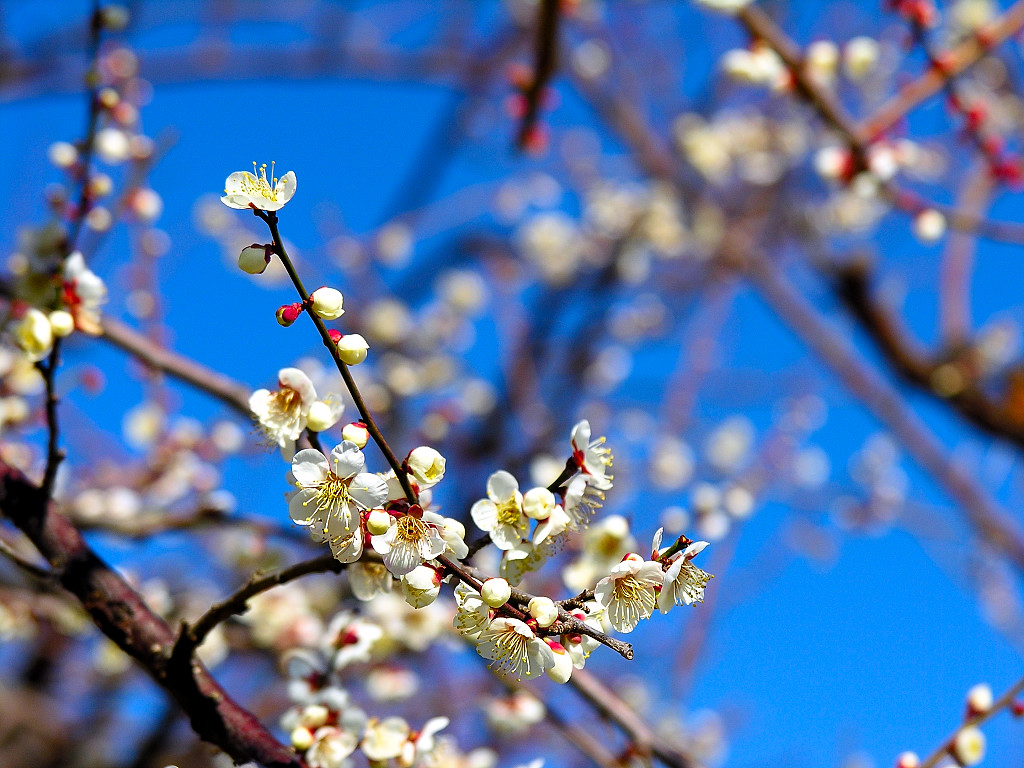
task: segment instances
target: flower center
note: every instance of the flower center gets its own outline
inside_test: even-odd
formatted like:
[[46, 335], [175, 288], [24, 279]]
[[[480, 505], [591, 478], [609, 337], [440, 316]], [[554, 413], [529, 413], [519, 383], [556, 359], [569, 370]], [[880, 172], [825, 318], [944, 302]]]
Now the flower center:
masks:
[[509, 628], [497, 634], [493, 640], [496, 652], [493, 667], [497, 673], [504, 675], [514, 673], [518, 674], [521, 669], [528, 674], [530, 670], [530, 661], [528, 651], [528, 638], [513, 629]]
[[255, 162], [253, 163], [255, 182], [251, 181], [248, 177], [243, 178], [242, 183], [242, 188], [244, 193], [251, 196], [258, 196], [273, 201], [277, 201], [276, 187], [278, 179], [274, 174], [274, 163], [271, 164], [271, 175], [269, 181], [267, 175], [267, 166], [264, 162], [258, 169]]
[[497, 508], [497, 522], [502, 525], [512, 526], [515, 527], [519, 523], [521, 513], [514, 494], [511, 498], [503, 502], [496, 504]]
[[405, 515], [397, 520], [397, 533], [396, 538], [414, 546], [418, 546], [420, 542], [426, 540], [429, 536], [429, 528], [422, 520], [412, 515]]
[[[349, 487], [346, 481], [331, 473], [317, 488], [317, 494], [306, 503], [314, 503], [316, 511], [324, 515], [324, 533], [330, 534], [330, 524], [335, 512], [342, 510], [349, 504], [354, 502], [349, 491]], [[345, 531], [349, 531], [347, 524]]]
[[637, 602], [642, 604], [649, 602], [653, 605], [654, 600], [648, 584], [638, 579], [632, 575], [615, 580], [615, 594], [618, 599], [630, 602]]

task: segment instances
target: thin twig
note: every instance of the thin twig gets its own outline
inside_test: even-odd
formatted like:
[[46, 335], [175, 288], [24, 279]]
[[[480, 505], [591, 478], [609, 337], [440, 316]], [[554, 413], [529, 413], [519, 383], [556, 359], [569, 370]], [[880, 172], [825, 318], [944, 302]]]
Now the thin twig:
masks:
[[540, 114], [545, 90], [557, 67], [558, 53], [558, 30], [561, 0], [541, 0], [537, 10], [537, 27], [535, 43], [535, 57], [532, 78], [524, 93], [525, 111], [519, 127], [516, 141], [518, 149], [524, 149], [529, 143], [531, 136], [535, 131]]
[[992, 706], [986, 711], [965, 719], [959, 728], [939, 747], [920, 764], [920, 768], [933, 768], [949, 751], [957, 735], [962, 728], [969, 726], [979, 726], [993, 717], [1001, 711], [1014, 705], [1016, 699], [1024, 690], [1024, 677], [1022, 677], [1001, 696], [993, 702]]
[[329, 572], [340, 573], [346, 566], [334, 558], [333, 554], [326, 554], [278, 570], [265, 575], [254, 574], [246, 584], [224, 600], [214, 604], [192, 624], [183, 621], [179, 635], [171, 655], [181, 658], [190, 658], [193, 650], [198, 647], [215, 627], [233, 616], [243, 613], [248, 610], [247, 601], [257, 595], [306, 575]]

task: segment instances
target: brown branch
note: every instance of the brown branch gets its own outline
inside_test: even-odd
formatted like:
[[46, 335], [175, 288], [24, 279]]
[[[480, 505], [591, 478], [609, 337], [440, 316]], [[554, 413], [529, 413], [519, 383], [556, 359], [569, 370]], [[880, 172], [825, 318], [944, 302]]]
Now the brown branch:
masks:
[[1011, 560], [1019, 570], [1024, 571], [1024, 532], [985, 492], [965, 469], [949, 457], [946, 449], [915, 413], [909, 410], [897, 391], [863, 360], [846, 337], [834, 329], [792, 285], [775, 265], [752, 250], [746, 264], [747, 274], [771, 308], [839, 378], [846, 387], [883, 423], [893, 432], [919, 464], [959, 503], [963, 514], [977, 533], [995, 549]]
[[0, 461], [0, 512], [24, 532], [51, 566], [62, 587], [76, 597], [101, 631], [142, 666], [155, 681], [170, 694], [188, 716], [194, 730], [202, 739], [217, 746], [238, 762], [254, 761], [275, 768], [302, 768], [304, 764], [291, 750], [283, 745], [248, 711], [228, 696], [200, 662], [196, 661], [172, 674], [169, 653], [175, 641], [174, 632], [121, 576], [96, 555], [73, 524], [18, 470]]
[[905, 380], [947, 403], [964, 418], [989, 433], [1009, 440], [1024, 448], [1024, 411], [1019, 408], [1016, 396], [1019, 385], [1016, 374], [1011, 374], [1006, 401], [998, 403], [979, 385], [976, 362], [972, 358], [972, 348], [964, 347], [933, 358], [922, 350], [902, 323], [872, 299], [870, 289], [870, 276], [864, 264], [853, 264], [843, 268], [838, 277], [837, 292], [871, 337], [890, 364]]
[[977, 31], [975, 35], [939, 56], [943, 64], [941, 68], [931, 67], [922, 75], [901, 88], [899, 92], [884, 103], [871, 115], [855, 126], [855, 135], [869, 141], [885, 132], [921, 103], [942, 90], [950, 80], [960, 75], [979, 61], [996, 47], [1010, 38], [1024, 27], [1024, 0], [1019, 0], [998, 18]]
[[[850, 148], [856, 169], [865, 168], [868, 149], [877, 136], [861, 132], [854, 118], [845, 110], [833, 91], [817, 82], [807, 74], [802, 49], [760, 8], [751, 4], [737, 14], [737, 18], [752, 38], [763, 41], [777, 53], [791, 74], [796, 93], [813, 107], [828, 124], [839, 132]], [[994, 222], [954, 207], [923, 199], [918, 195], [890, 181], [880, 184], [879, 191], [896, 209], [914, 215], [926, 209], [935, 209], [944, 215], [951, 229], [977, 233], [991, 239], [1020, 244], [1024, 242], [1024, 226], [1010, 222]]]
[[250, 393], [248, 387], [185, 356], [155, 344], [152, 340], [122, 322], [111, 317], [103, 317], [102, 322], [104, 339], [139, 359], [146, 366], [169, 375], [213, 396], [247, 417], [251, 416], [248, 401]]
[[569, 683], [593, 707], [604, 717], [614, 723], [632, 740], [640, 754], [654, 757], [671, 768], [700, 768], [700, 763], [661, 737], [625, 702], [613, 691], [586, 670], [574, 670]]
[[525, 111], [520, 124], [516, 141], [519, 150], [526, 148], [537, 125], [546, 88], [556, 69], [558, 56], [558, 28], [560, 13], [560, 0], [541, 0], [537, 10], [537, 25], [535, 45], [535, 57], [532, 78], [524, 93]]
[[183, 622], [181, 631], [173, 649], [172, 658], [191, 660], [192, 653], [215, 627], [232, 617], [243, 613], [248, 610], [247, 601], [257, 595], [306, 575], [327, 572], [340, 573], [345, 566], [334, 558], [333, 554], [325, 554], [278, 570], [265, 575], [253, 574], [247, 583], [222, 602], [215, 603], [194, 623]]
[[1024, 677], [1022, 677], [996, 700], [988, 710], [982, 713], [966, 718], [957, 731], [921, 763], [919, 768], [933, 768], [945, 755], [949, 754], [950, 748], [960, 730], [967, 726], [978, 726], [987, 721], [1003, 710], [1013, 706], [1017, 697], [1024, 691]]

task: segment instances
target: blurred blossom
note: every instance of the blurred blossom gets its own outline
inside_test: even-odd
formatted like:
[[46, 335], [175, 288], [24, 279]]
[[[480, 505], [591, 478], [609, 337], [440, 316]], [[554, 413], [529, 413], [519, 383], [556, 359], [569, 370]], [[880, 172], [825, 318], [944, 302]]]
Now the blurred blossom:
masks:
[[483, 707], [487, 725], [493, 730], [504, 735], [513, 736], [523, 735], [529, 731], [530, 727], [540, 722], [544, 718], [546, 711], [544, 704], [533, 694], [526, 690], [514, 691], [505, 698], [495, 698], [485, 700]]
[[651, 479], [656, 487], [663, 490], [676, 490], [686, 485], [693, 476], [695, 461], [694, 453], [687, 443], [672, 435], [664, 435], [656, 439], [653, 446], [653, 455], [651, 459]]
[[671, 506], [664, 509], [659, 518], [660, 525], [664, 527], [666, 534], [675, 535], [680, 534], [690, 527], [691, 519], [686, 510], [679, 506]]
[[539, 269], [542, 279], [554, 285], [564, 285], [572, 278], [578, 266], [581, 254], [580, 234], [574, 221], [561, 211], [539, 214], [526, 221], [517, 232], [517, 240], [524, 257], [531, 262]]
[[382, 227], [378, 232], [376, 238], [376, 252], [380, 260], [388, 266], [398, 268], [407, 264], [412, 255], [414, 245], [413, 232], [406, 224], [399, 222], [392, 222]]
[[131, 446], [137, 449], [142, 449], [151, 445], [163, 431], [165, 424], [166, 416], [162, 407], [154, 402], [144, 402], [130, 409], [125, 415], [122, 428], [125, 439]]
[[575, 70], [580, 76], [586, 79], [593, 79], [605, 74], [611, 63], [610, 53], [606, 45], [598, 39], [590, 39], [584, 41], [575, 48], [572, 55], [572, 63]]
[[801, 450], [793, 457], [791, 470], [794, 482], [799, 486], [809, 490], [818, 490], [828, 481], [831, 470], [831, 464], [827, 453], [819, 446], [811, 446]]
[[754, 427], [747, 417], [737, 415], [727, 419], [707, 437], [704, 448], [709, 463], [716, 469], [725, 473], [734, 472], [747, 461], [754, 439]]

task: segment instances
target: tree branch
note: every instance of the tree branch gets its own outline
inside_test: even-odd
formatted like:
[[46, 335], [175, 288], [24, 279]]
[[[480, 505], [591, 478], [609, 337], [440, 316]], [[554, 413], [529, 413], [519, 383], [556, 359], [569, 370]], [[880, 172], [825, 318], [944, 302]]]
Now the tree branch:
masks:
[[75, 527], [22, 473], [0, 461], [0, 511], [24, 532], [51, 566], [62, 587], [76, 597], [101, 631], [142, 666], [153, 679], [170, 694], [188, 716], [195, 732], [203, 739], [217, 746], [238, 762], [254, 761], [273, 768], [303, 768], [303, 762], [288, 748], [283, 745], [248, 711], [228, 696], [201, 663], [194, 661], [180, 674], [171, 674], [169, 653], [176, 637], [169, 626], [149, 608], [139, 595], [122, 577], [95, 554]]

